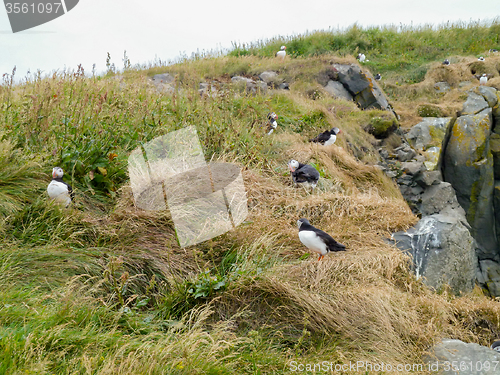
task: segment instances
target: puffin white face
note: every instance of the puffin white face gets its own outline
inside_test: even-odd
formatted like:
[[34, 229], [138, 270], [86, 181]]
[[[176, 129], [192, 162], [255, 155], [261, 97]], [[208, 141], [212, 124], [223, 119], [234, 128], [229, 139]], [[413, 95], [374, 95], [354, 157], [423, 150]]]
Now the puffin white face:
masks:
[[53, 169], [52, 176], [54, 178], [62, 178], [64, 173], [62, 168], [58, 167], [54, 167]]
[[494, 348], [492, 349], [495, 351], [500, 352], [500, 345]]
[[297, 222], [298, 227], [300, 230], [300, 228], [303, 223], [310, 224], [307, 219], [303, 218], [301, 220], [300, 218]]
[[277, 116], [275, 112], [272, 112], [268, 114], [268, 119], [273, 120], [279, 119], [278, 118], [278, 114]]
[[299, 166], [299, 163], [295, 160], [291, 160], [288, 164], [288, 165], [290, 169], [290, 171], [294, 172]]
[[286, 50], [286, 46], [281, 46], [281, 50], [283, 51]]
[[341, 130], [339, 128], [335, 127], [331, 129], [331, 133], [332, 133], [336, 135], [341, 133]]

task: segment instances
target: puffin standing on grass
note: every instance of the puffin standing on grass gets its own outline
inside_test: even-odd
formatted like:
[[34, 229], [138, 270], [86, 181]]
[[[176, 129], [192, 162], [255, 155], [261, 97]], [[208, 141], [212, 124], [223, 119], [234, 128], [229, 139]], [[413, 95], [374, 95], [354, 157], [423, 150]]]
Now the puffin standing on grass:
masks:
[[310, 140], [310, 142], [314, 142], [319, 143], [325, 146], [331, 145], [335, 143], [337, 135], [341, 133], [340, 129], [336, 127], [335, 127], [330, 130], [328, 130], [320, 134], [316, 137]]
[[58, 167], [54, 167], [52, 173], [52, 180], [48, 186], [47, 191], [50, 198], [54, 200], [58, 203], [68, 207], [71, 203], [74, 196], [73, 191], [71, 186], [65, 182], [64, 182], [62, 178], [64, 173], [62, 168]]
[[295, 160], [291, 160], [288, 164], [291, 174], [293, 182], [297, 185], [299, 184], [306, 187], [311, 187], [312, 191], [316, 186], [320, 176], [319, 172], [312, 166], [307, 164], [302, 164]]
[[447, 59], [445, 59], [442, 64], [443, 65], [450, 65], [450, 61]]
[[478, 61], [480, 61], [484, 62], [485, 60], [486, 59], [482, 56], [478, 58]]
[[377, 73], [374, 77], [374, 79], [378, 81], [381, 80], [382, 77], [380, 73]]
[[268, 120], [268, 124], [267, 131], [268, 131], [267, 135], [271, 135], [275, 129], [276, 129], [278, 124], [277, 125], [278, 114], [277, 116], [275, 112], [272, 112], [267, 115]]
[[357, 57], [357, 58], [360, 62], [364, 62], [366, 60], [366, 56], [362, 53], [359, 53]]
[[336, 241], [329, 235], [323, 231], [316, 228], [311, 225], [307, 219], [303, 218], [297, 221], [298, 226], [299, 230], [299, 238], [302, 243], [309, 249], [319, 254], [320, 255], [318, 261], [324, 258], [325, 255], [329, 252], [346, 251], [345, 245], [341, 244]]
[[276, 54], [276, 57], [281, 57], [281, 59], [285, 59], [286, 53], [286, 46], [281, 46], [280, 51], [279, 50]]
[[488, 77], [487, 74], [483, 74], [480, 78], [479, 81], [480, 85], [486, 85], [487, 81], [488, 81]]

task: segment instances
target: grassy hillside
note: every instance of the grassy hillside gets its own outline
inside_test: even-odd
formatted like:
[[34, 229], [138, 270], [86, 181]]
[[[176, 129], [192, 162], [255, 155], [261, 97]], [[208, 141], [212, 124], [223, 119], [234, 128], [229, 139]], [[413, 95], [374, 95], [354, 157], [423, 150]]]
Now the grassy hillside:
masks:
[[[351, 29], [342, 34], [320, 33], [284, 40], [294, 57], [282, 62], [270, 57], [283, 40], [233, 50], [228, 56], [187, 61], [178, 65], [154, 67], [148, 70], [126, 69], [122, 74], [88, 78], [83, 72], [32, 79], [15, 86], [7, 75], [0, 87], [0, 237], [0, 374], [234, 374], [290, 374], [292, 360], [301, 363], [368, 361], [373, 363], [416, 364], [433, 343], [445, 336], [486, 345], [500, 333], [500, 304], [476, 292], [455, 298], [446, 291], [430, 291], [410, 273], [408, 258], [383, 241], [393, 232], [406, 229], [417, 222], [394, 183], [374, 167], [379, 142], [363, 130], [371, 119], [385, 115], [380, 110], [360, 111], [354, 104], [328, 97], [316, 79], [331, 62], [356, 62], [350, 54], [363, 50], [371, 61], [365, 66], [384, 75], [383, 86], [406, 127], [418, 118], [418, 104], [431, 103], [453, 112], [464, 94], [455, 89], [444, 95], [436, 94], [432, 84], [443, 79], [454, 85], [470, 76], [476, 54], [498, 46], [498, 24], [443, 27], [437, 30]], [[127, 159], [132, 150], [156, 137], [190, 125], [196, 126], [207, 160], [221, 160], [242, 166], [250, 215], [238, 229], [184, 250], [178, 246], [169, 212], [146, 212], [135, 208], [128, 178]], [[296, 221], [303, 216], [347, 246], [348, 252], [328, 255], [321, 263], [298, 241]], [[253, 96], [226, 85], [234, 74], [254, 76], [267, 69], [277, 70], [292, 89]], [[47, 200], [45, 190], [53, 166], [61, 166], [77, 194], [73, 207], [63, 210]], [[286, 162], [293, 158], [316, 165], [323, 179], [313, 195], [292, 187]], [[177, 92], [172, 96], [158, 92], [148, 77], [166, 71], [176, 75]], [[307, 140], [334, 125], [344, 130], [334, 146], [318, 147]], [[215, 81], [221, 95], [202, 98], [197, 89], [200, 81]], [[271, 137], [264, 134], [267, 112], [279, 113], [279, 128]], [[455, 66], [443, 72], [439, 59], [457, 54]], [[443, 45], [423, 59], [421, 49], [441, 40]], [[498, 75], [500, 59], [490, 55], [488, 65]], [[453, 35], [463, 35], [465, 48], [452, 46]], [[394, 55], [405, 61], [420, 56], [409, 64], [396, 64]], [[410, 78], [419, 68], [424, 74], [417, 79]]]

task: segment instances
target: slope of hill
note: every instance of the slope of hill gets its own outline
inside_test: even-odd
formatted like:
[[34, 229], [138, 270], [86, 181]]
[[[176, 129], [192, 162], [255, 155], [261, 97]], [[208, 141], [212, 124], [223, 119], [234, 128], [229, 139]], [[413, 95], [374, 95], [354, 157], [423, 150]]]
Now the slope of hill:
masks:
[[[75, 73], [33, 78], [14, 86], [7, 76], [0, 88], [0, 233], [4, 241], [0, 253], [0, 373], [179, 374], [290, 373], [297, 364], [364, 362], [420, 365], [427, 350], [444, 336], [487, 345], [500, 334], [500, 305], [477, 289], [470, 295], [454, 297], [447, 290], [431, 291], [411, 274], [408, 257], [383, 241], [394, 232], [407, 229], [417, 221], [393, 181], [376, 168], [379, 142], [363, 130], [373, 118], [386, 116], [385, 110], [361, 110], [352, 103], [327, 95], [317, 78], [332, 61], [357, 63], [351, 54], [363, 49], [370, 60], [364, 67], [383, 74], [382, 85], [405, 127], [416, 123], [418, 104], [431, 103], [453, 113], [463, 94], [455, 89], [443, 96], [432, 88], [438, 81], [472, 79], [473, 53], [488, 55], [489, 48], [499, 48], [497, 23], [490, 26], [468, 25], [419, 30], [362, 30], [355, 27], [342, 34], [320, 33], [286, 40], [293, 57], [282, 61], [271, 57], [282, 40], [251, 48], [237, 48], [225, 57], [188, 60], [176, 65], [124, 70], [123, 74], [87, 78], [81, 68]], [[196, 126], [207, 159], [234, 163], [242, 167], [250, 214], [244, 223], [229, 233], [185, 249], [179, 248], [169, 212], [147, 212], [135, 208], [128, 178], [127, 160], [132, 150], [156, 137], [190, 125]], [[348, 252], [328, 255], [321, 263], [298, 241], [296, 221], [302, 216], [346, 245]], [[254, 77], [266, 70], [278, 71], [291, 90], [271, 90], [266, 94], [251, 95], [230, 84], [232, 75]], [[45, 191], [53, 165], [62, 167], [76, 192], [74, 207], [62, 209], [47, 201]], [[292, 186], [287, 163], [291, 158], [316, 165], [322, 177], [313, 195]], [[324, 147], [308, 143], [308, 139], [335, 125], [343, 130], [335, 145]], [[166, 72], [175, 77], [173, 93], [159, 92], [148, 77]], [[440, 77], [440, 59], [455, 54], [455, 77]], [[271, 110], [279, 114], [279, 127], [270, 137], [265, 134], [266, 116]], [[208, 82], [217, 87], [217, 95], [199, 95], [199, 82]], [[489, 84], [499, 86], [500, 58], [489, 54], [497, 75]], [[453, 40], [460, 40], [462, 52], [450, 47]], [[398, 141], [390, 137], [385, 144]]]

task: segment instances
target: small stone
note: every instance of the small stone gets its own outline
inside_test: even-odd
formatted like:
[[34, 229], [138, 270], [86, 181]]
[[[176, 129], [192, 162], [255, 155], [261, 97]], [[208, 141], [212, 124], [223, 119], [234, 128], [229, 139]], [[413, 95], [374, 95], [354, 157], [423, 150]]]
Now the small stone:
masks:
[[415, 175], [420, 172], [425, 170], [425, 167], [423, 163], [415, 161], [412, 161], [408, 162], [402, 162], [401, 165], [401, 169], [405, 172], [410, 175]]
[[273, 82], [277, 79], [278, 75], [276, 72], [272, 71], [263, 71], [259, 76], [259, 78], [267, 84], [271, 82]]
[[379, 149], [378, 151], [380, 155], [383, 159], [385, 159], [389, 158], [389, 154], [387, 150], [383, 149]]
[[400, 185], [404, 185], [408, 186], [412, 184], [413, 180], [412, 176], [407, 174], [403, 174], [402, 176], [397, 179], [397, 183]]
[[408, 161], [412, 159], [417, 155], [415, 151], [411, 149], [408, 151], [400, 150], [397, 152], [398, 158], [400, 161], [404, 162]]
[[442, 181], [442, 175], [440, 171], [436, 170], [434, 171], [424, 171], [420, 173], [417, 174], [414, 179], [416, 183], [423, 187], [426, 187], [438, 184]]
[[434, 89], [439, 93], [444, 93], [450, 90], [451, 88], [451, 86], [446, 82], [438, 82], [434, 85]]

